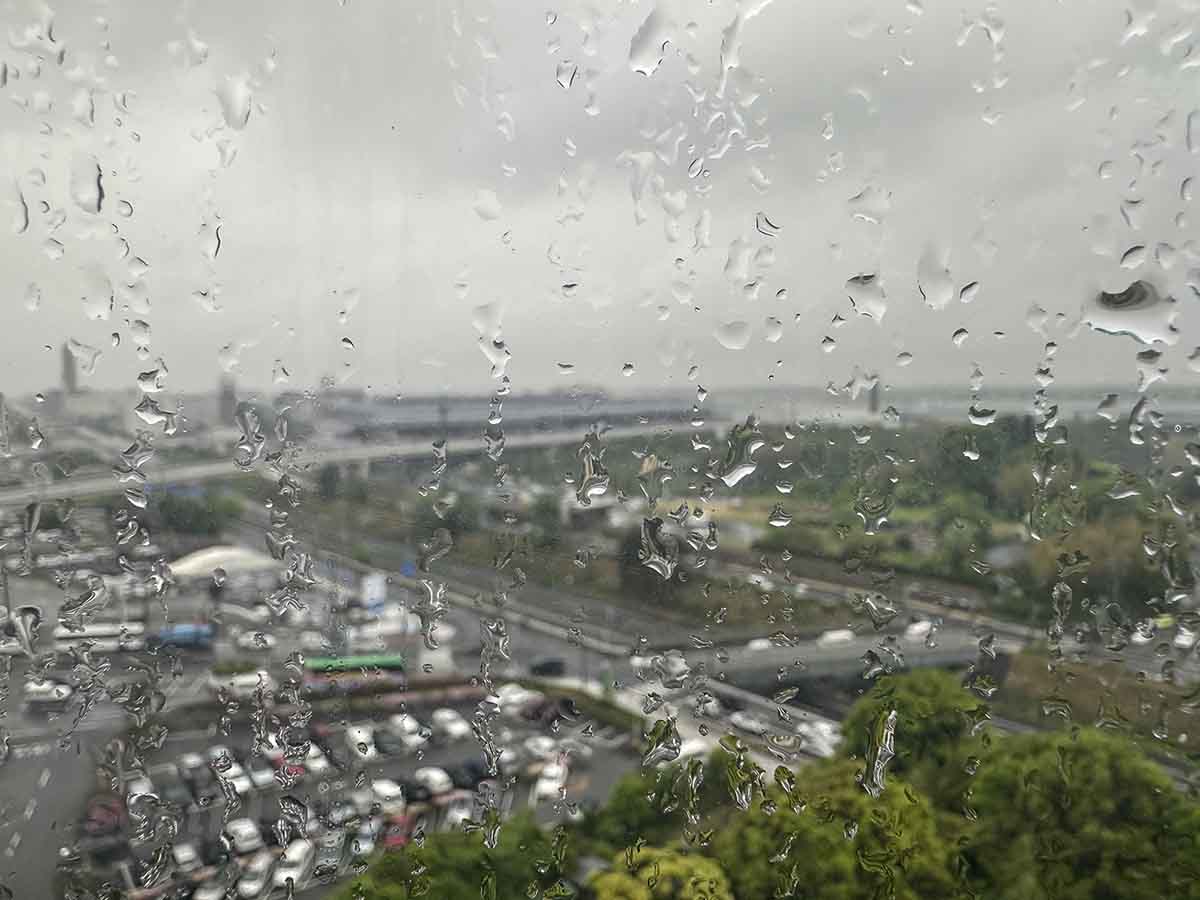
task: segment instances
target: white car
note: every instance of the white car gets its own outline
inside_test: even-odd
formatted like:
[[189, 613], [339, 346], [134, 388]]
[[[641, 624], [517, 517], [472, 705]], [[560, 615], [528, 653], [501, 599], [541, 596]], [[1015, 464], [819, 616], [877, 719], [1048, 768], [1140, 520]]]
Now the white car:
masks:
[[403, 813], [405, 806], [405, 798], [403, 788], [393, 780], [384, 778], [375, 780], [371, 784], [371, 792], [374, 801], [379, 804], [380, 811], [386, 815], [397, 815]]
[[920, 620], [910, 623], [906, 628], [904, 634], [904, 639], [911, 642], [915, 642], [924, 641], [933, 629], [933, 623], [928, 620]]
[[525, 708], [544, 699], [544, 694], [538, 691], [527, 689], [517, 683], [508, 683], [500, 687], [495, 694], [502, 714], [514, 718], [519, 717]]
[[524, 748], [529, 757], [536, 760], [547, 760], [557, 753], [557, 745], [554, 739], [546, 735], [533, 735], [524, 742]]
[[208, 749], [209, 765], [218, 778], [231, 782], [239, 795], [246, 795], [252, 788], [252, 782], [236, 759], [228, 748], [221, 745], [217, 745]]
[[357, 832], [352, 838], [350, 844], [351, 853], [356, 857], [366, 857], [371, 855], [375, 850], [378, 844], [378, 840], [383, 827], [383, 817], [375, 816], [367, 819], [362, 822]]
[[311, 872], [313, 865], [315, 851], [312, 842], [302, 837], [290, 842], [280, 859], [273, 878], [274, 888], [286, 890], [290, 881], [294, 890], [302, 884]]
[[754, 638], [747, 642], [745, 646], [745, 651], [753, 653], [772, 650], [773, 645], [769, 638], [761, 637]]
[[200, 868], [203, 863], [195, 844], [188, 842], [178, 842], [172, 846], [172, 858], [175, 871], [180, 874], [189, 874]]
[[554, 761], [543, 767], [530, 795], [530, 804], [535, 805], [545, 800], [557, 800], [561, 795], [561, 790], [565, 787], [568, 774], [567, 766]]
[[268, 765], [264, 765], [261, 760], [251, 759], [248, 763], [247, 774], [253, 787], [257, 790], [268, 790], [277, 786], [274, 770]]
[[211, 675], [210, 686], [214, 692], [220, 689], [224, 689], [235, 699], [246, 700], [252, 698], [261, 684], [266, 694], [270, 695], [275, 692], [276, 686], [273, 678], [264, 670], [242, 673], [223, 678]]
[[416, 770], [413, 775], [413, 779], [428, 790], [432, 796], [447, 793], [453, 789], [453, 781], [445, 770], [437, 767], [423, 767]]
[[1155, 631], [1152, 624], [1141, 623], [1133, 629], [1130, 638], [1130, 642], [1135, 645], [1142, 646], [1149, 644], [1155, 639]]
[[264, 848], [264, 842], [260, 830], [255, 822], [247, 818], [241, 818], [230, 821], [225, 828], [225, 833], [236, 855], [248, 855]]
[[653, 663], [652, 658], [638, 653], [636, 653], [630, 656], [629, 663], [635, 674], [640, 676], [646, 673], [652, 669]]
[[242, 900], [255, 900], [265, 894], [272, 885], [271, 876], [275, 866], [275, 858], [272, 853], [264, 849], [254, 854], [246, 863], [243, 868], [237, 884], [237, 895]]
[[472, 734], [471, 727], [460, 713], [452, 709], [446, 708], [440, 708], [433, 712], [431, 718], [431, 725], [434, 735], [450, 741], [468, 740]]
[[814, 755], [826, 758], [833, 756], [842, 740], [842, 736], [836, 724], [822, 720], [800, 722], [796, 727], [796, 733], [804, 739], [803, 748]]
[[1179, 625], [1173, 641], [1173, 645], [1176, 649], [1183, 650], [1190, 650], [1196, 645], [1198, 634], [1182, 625]]
[[154, 786], [150, 779], [144, 776], [133, 779], [127, 784], [126, 791], [126, 806], [132, 805], [137, 797], [154, 794], [155, 790]]
[[730, 724], [739, 730], [757, 737], [761, 737], [767, 734], [770, 726], [764, 721], [751, 713], [739, 710], [731, 714], [729, 718]]
[[314, 775], [319, 776], [329, 771], [332, 767], [328, 759], [320, 748], [316, 745], [310, 743], [304, 763], [305, 770]]
[[439, 823], [440, 830], [447, 831], [460, 830], [463, 822], [470, 818], [474, 810], [475, 802], [475, 796], [472, 792], [465, 790], [456, 790], [446, 798], [441, 819]]
[[368, 725], [354, 725], [347, 728], [345, 735], [346, 742], [352, 752], [361, 762], [365, 763], [377, 761], [379, 754], [374, 742], [374, 735], [373, 728]]
[[23, 697], [26, 704], [31, 705], [48, 705], [65, 704], [73, 694], [73, 689], [68, 685], [56, 681], [35, 679], [26, 681], [23, 686]]
[[846, 643], [853, 641], [855, 636], [853, 631], [849, 629], [834, 629], [823, 632], [817, 639], [817, 645], [821, 647], [833, 646]]
[[394, 714], [388, 720], [388, 727], [399, 737], [405, 748], [411, 752], [423, 747], [428, 743], [429, 733], [418, 721], [408, 714]]

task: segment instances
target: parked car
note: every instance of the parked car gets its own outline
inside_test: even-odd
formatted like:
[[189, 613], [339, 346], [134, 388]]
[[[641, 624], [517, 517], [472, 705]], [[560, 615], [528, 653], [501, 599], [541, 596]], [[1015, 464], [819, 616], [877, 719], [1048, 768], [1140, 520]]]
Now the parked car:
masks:
[[225, 833], [235, 853], [241, 857], [263, 849], [265, 845], [263, 838], [258, 826], [253, 820], [246, 818], [240, 818], [230, 821], [225, 827]]
[[413, 774], [414, 780], [425, 787], [433, 797], [453, 789], [453, 783], [451, 778], [443, 769], [436, 767], [423, 767], [416, 770]]
[[394, 780], [383, 778], [374, 780], [371, 784], [371, 792], [374, 802], [378, 804], [381, 812], [386, 815], [397, 814], [403, 812], [405, 801], [404, 789]]
[[434, 736], [450, 741], [468, 740], [472, 734], [470, 726], [461, 714], [451, 708], [440, 708], [433, 712], [431, 718], [431, 725]]
[[523, 747], [528, 757], [535, 760], [547, 760], [557, 753], [557, 744], [555, 739], [547, 735], [534, 735], [525, 740]]
[[244, 865], [237, 884], [237, 895], [242, 900], [256, 900], [266, 894], [272, 885], [271, 876], [275, 867], [275, 856], [269, 851], [264, 849], [254, 854]]
[[69, 685], [47, 679], [32, 679], [24, 682], [22, 690], [23, 700], [26, 706], [32, 711], [43, 710], [48, 711], [65, 707], [73, 694], [73, 690]]
[[298, 838], [290, 842], [280, 858], [273, 877], [274, 888], [287, 891], [289, 881], [294, 889], [300, 886], [313, 870], [315, 859], [315, 846], [309, 839]]
[[447, 831], [460, 830], [463, 822], [470, 818], [474, 810], [475, 801], [474, 794], [468, 790], [457, 789], [442, 797], [442, 814], [439, 823], [440, 830]]
[[568, 775], [567, 767], [560, 762], [551, 762], [544, 766], [541, 771], [530, 795], [530, 806], [548, 800], [558, 800], [565, 785]]
[[252, 783], [243, 768], [230, 749], [222, 745], [216, 745], [208, 749], [208, 755], [211, 768], [216, 776], [231, 783], [239, 796], [245, 796], [252, 788]]
[[372, 816], [361, 823], [357, 832], [351, 839], [350, 846], [350, 853], [356, 857], [369, 857], [375, 850], [383, 831], [383, 818], [379, 816]]
[[350, 726], [346, 729], [345, 736], [346, 745], [350, 750], [352, 755], [359, 763], [367, 763], [376, 761], [379, 755], [374, 740], [374, 732], [372, 727], [364, 724]]
[[388, 723], [390, 730], [399, 737], [407, 750], [411, 752], [425, 746], [428, 742], [430, 735], [430, 729], [426, 728], [412, 716], [408, 714], [395, 714], [389, 718]]
[[198, 806], [206, 808], [223, 800], [223, 795], [214, 775], [203, 757], [196, 753], [187, 753], [179, 758], [179, 768], [181, 776], [190, 788]]

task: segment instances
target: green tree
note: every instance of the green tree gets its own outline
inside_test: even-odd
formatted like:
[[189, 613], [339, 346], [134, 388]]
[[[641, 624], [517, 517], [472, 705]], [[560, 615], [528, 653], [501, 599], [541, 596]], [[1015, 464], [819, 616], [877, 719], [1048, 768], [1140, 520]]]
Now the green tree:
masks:
[[999, 741], [976, 777], [973, 800], [977, 816], [964, 849], [964, 861], [983, 894], [997, 900], [1143, 900], [1200, 897], [1200, 819], [1196, 805], [1175, 789], [1168, 776], [1125, 738], [1088, 729], [1064, 733], [1021, 735]]
[[625, 854], [619, 854], [614, 860], [613, 869], [596, 875], [590, 880], [589, 885], [597, 900], [734, 900], [728, 877], [716, 861], [707, 857], [670, 848], [644, 847], [632, 856], [632, 871]]
[[639, 839], [655, 844], [668, 842], [682, 827], [683, 818], [678, 809], [665, 810], [667, 806], [676, 807], [675, 798], [669, 795], [673, 779], [669, 768], [657, 773], [631, 772], [619, 779], [612, 789], [605, 805], [587, 815], [581, 829], [584, 836], [600, 845], [600, 852], [611, 853], [634, 845]]
[[865, 758], [871, 746], [871, 735], [879, 717], [894, 709], [897, 713], [895, 732], [895, 757], [890, 766], [890, 772], [905, 775], [926, 764], [940, 767], [949, 764], [960, 752], [959, 744], [969, 730], [969, 713], [978, 706], [978, 700], [965, 691], [956, 677], [942, 670], [927, 668], [880, 678], [870, 692], [855, 703], [843, 722], [843, 752], [859, 759]]
[[155, 498], [152, 510], [159, 526], [176, 533], [215, 536], [225, 529], [240, 510], [240, 505], [235, 498], [219, 493], [207, 493], [200, 497], [193, 497], [169, 493], [165, 493]]
[[807, 802], [807, 810], [796, 812], [782, 792], [773, 789], [770, 798], [777, 808], [769, 815], [760, 805], [732, 817], [713, 839], [713, 854], [729, 877], [736, 898], [782, 897], [817, 900], [867, 900], [879, 897], [913, 900], [953, 896], [953, 882], [948, 865], [949, 850], [939, 832], [931, 806], [918, 792], [893, 778], [878, 799], [872, 799], [856, 781], [858, 766], [849, 760], [826, 760], [797, 771], [797, 791]]
[[335, 900], [414, 900], [418, 897], [435, 898], [468, 898], [481, 896], [482, 885], [493, 885], [495, 900], [525, 900], [530, 884], [545, 889], [574, 867], [574, 859], [568, 849], [558, 857], [550, 837], [527, 816], [521, 816], [503, 825], [496, 850], [484, 848], [480, 835], [460, 832], [435, 833], [427, 837], [423, 849], [409, 845], [403, 852], [386, 853], [379, 857], [366, 872], [335, 894]]

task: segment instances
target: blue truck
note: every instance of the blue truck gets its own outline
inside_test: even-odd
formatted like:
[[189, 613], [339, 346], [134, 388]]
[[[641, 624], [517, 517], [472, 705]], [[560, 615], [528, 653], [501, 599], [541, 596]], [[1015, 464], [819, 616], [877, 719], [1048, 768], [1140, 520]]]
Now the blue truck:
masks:
[[153, 636], [152, 641], [157, 646], [169, 645], [181, 649], [191, 649], [206, 650], [211, 648], [214, 638], [214, 627], [210, 624], [201, 624], [183, 623], [165, 627]]

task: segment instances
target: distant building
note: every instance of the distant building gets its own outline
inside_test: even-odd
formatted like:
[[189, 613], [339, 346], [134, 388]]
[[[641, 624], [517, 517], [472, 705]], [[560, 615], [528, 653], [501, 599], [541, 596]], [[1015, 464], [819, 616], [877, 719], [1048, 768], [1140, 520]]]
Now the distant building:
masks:
[[222, 377], [219, 384], [218, 395], [218, 419], [221, 424], [226, 425], [234, 421], [237, 404], [237, 398], [235, 386], [233, 379], [229, 377]]
[[880, 410], [880, 383], [877, 378], [869, 390], [868, 399], [868, 406], [869, 412], [873, 415], [878, 414]]
[[78, 394], [77, 366], [76, 360], [70, 349], [68, 344], [64, 342], [61, 347], [61, 371], [62, 391], [68, 396]]

